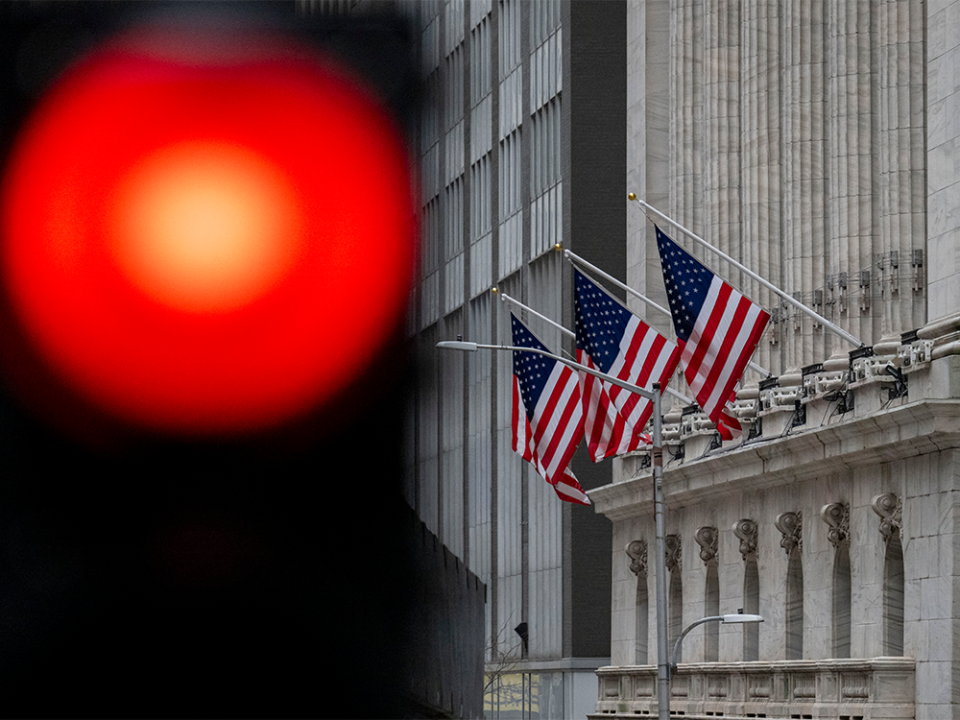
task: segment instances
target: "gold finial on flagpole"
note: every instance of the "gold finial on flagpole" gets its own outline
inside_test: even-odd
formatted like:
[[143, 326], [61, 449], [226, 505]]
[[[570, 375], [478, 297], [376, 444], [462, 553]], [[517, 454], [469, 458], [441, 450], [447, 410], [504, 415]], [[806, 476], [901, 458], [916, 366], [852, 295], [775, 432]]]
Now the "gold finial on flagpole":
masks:
[[497, 294], [498, 293], [498, 289], [497, 287], [493, 287], [491, 290], [491, 291], [493, 294]]
[[556, 243], [554, 247], [555, 251], [561, 251], [562, 249], [562, 244], [560, 243]]
[[631, 201], [635, 201], [637, 198], [635, 193], [631, 192], [628, 195], [628, 199]]

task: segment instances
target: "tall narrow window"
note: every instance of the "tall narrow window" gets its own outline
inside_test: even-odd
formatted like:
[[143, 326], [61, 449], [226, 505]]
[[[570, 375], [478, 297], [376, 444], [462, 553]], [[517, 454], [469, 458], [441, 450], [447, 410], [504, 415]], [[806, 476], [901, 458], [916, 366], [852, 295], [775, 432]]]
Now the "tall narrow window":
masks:
[[884, 654], [890, 656], [901, 656], [904, 652], [904, 570], [902, 546], [898, 529], [894, 530], [887, 541], [884, 562], [883, 601], [884, 620], [883, 647]]
[[637, 578], [636, 610], [635, 655], [635, 664], [644, 665], [648, 663], [648, 640], [649, 604], [646, 572]]
[[[749, 614], [759, 614], [759, 595], [760, 591], [759, 574], [757, 563], [757, 549], [758, 527], [757, 523], [750, 519], [742, 519], [733, 525], [733, 533], [740, 541], [739, 549], [744, 562], [743, 597], [743, 612]], [[753, 661], [759, 659], [759, 623], [743, 623], [743, 661]]]
[[785, 621], [786, 659], [791, 660], [803, 659], [803, 572], [800, 548], [796, 546], [789, 551], [787, 571]]
[[832, 503], [821, 508], [821, 518], [830, 526], [827, 537], [835, 549], [832, 583], [832, 611], [833, 621], [832, 626], [833, 656], [839, 658], [849, 658], [851, 650], [851, 599], [852, 589], [849, 547], [849, 503]]
[[631, 560], [630, 570], [636, 575], [637, 579], [635, 614], [635, 664], [644, 665], [648, 663], [649, 604], [647, 578], [647, 544], [645, 540], [637, 540], [627, 544], [626, 551]]
[[649, 604], [646, 572], [640, 578], [638, 576], [636, 602], [636, 639], [635, 643], [636, 651], [635, 663], [641, 666], [648, 663], [648, 640]]
[[[700, 547], [700, 557], [705, 564], [704, 617], [714, 617], [720, 615], [720, 598], [717, 555], [719, 544], [719, 534], [716, 527], [710, 526], [701, 526], [695, 534], [695, 539]], [[716, 662], [719, 658], [719, 624], [715, 622], [704, 624], [704, 651], [703, 658], [705, 662]]]
[[[720, 612], [720, 597], [718, 571], [716, 560], [712, 560], [706, 564], [706, 576], [704, 616], [718, 616]], [[704, 624], [704, 662], [715, 662], [719, 660], [719, 623], [713, 622]]]
[[833, 656], [837, 658], [849, 658], [851, 650], [851, 598], [852, 588], [849, 549], [849, 544], [845, 541], [836, 548], [834, 561], [832, 606], [833, 618]]
[[785, 659], [790, 660], [803, 659], [803, 595], [804, 591], [802, 557], [802, 511], [781, 513], [776, 519], [776, 527], [782, 533], [781, 546], [788, 555], [785, 600]]
[[[760, 588], [758, 568], [756, 558], [752, 557], [745, 560], [744, 573], [743, 604], [743, 611], [747, 614], [759, 614], [759, 604]], [[743, 660], [748, 661], [759, 660], [759, 623], [743, 623]]]
[[670, 575], [669, 583], [668, 618], [669, 623], [668, 630], [668, 641], [671, 648], [683, 629], [683, 620], [682, 615], [683, 603], [682, 580], [682, 551], [680, 535], [669, 535], [665, 537], [666, 551], [666, 565]]
[[900, 500], [893, 492], [874, 497], [872, 504], [874, 510], [881, 518], [879, 530], [885, 542], [883, 573], [883, 655], [899, 656], [904, 654], [904, 570], [901, 538], [902, 516], [902, 505]]
[[678, 567], [670, 571], [669, 592], [669, 620], [668, 637], [669, 647], [672, 648], [676, 640], [683, 630], [682, 607], [683, 602], [682, 583], [681, 573]]
[[900, 542], [900, 532], [895, 530], [887, 542], [887, 551], [883, 560], [883, 655], [903, 655], [903, 548]]

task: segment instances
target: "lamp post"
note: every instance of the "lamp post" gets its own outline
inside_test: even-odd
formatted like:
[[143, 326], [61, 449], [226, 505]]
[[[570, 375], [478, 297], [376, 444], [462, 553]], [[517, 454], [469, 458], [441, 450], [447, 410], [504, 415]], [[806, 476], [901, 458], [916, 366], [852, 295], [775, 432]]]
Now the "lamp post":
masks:
[[705, 617], [698, 620], [686, 627], [677, 639], [674, 646], [670, 668], [671, 672], [675, 672], [681, 656], [681, 643], [685, 636], [694, 628], [702, 624], [709, 622], [719, 622], [725, 624], [738, 624], [763, 622], [764, 618], [760, 615], [739, 613]]
[[658, 720], [670, 720], [670, 666], [668, 660], [669, 648], [667, 634], [666, 599], [666, 555], [663, 510], [662, 465], [662, 428], [660, 383], [653, 383], [651, 391], [573, 361], [537, 348], [482, 344], [458, 340], [437, 342], [437, 348], [474, 352], [481, 349], [488, 350], [529, 352], [542, 355], [582, 372], [587, 373], [650, 400], [653, 405], [653, 430], [651, 450], [652, 457], [657, 561], [655, 565], [657, 589], [656, 595], [658, 655]]

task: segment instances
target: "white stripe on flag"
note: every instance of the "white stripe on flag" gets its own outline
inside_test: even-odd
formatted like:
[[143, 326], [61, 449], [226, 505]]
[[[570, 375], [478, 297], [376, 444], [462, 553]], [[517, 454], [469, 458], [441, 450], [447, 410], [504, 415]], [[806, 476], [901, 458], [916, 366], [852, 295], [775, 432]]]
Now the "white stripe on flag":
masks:
[[[703, 370], [709, 371], [715, 360], [715, 349], [710, 345], [714, 334], [708, 334], [708, 324], [712, 315], [716, 310], [716, 305], [719, 298], [719, 292], [723, 285], [723, 281], [714, 276], [692, 332], [684, 349], [682, 361], [687, 370], [695, 375], [692, 379], [687, 377], [689, 387], [696, 398], [706, 381], [706, 375]], [[702, 343], [705, 347], [705, 353], [699, 364], [691, 365], [695, 353], [699, 352]]]
[[723, 369], [715, 385], [708, 401], [710, 405], [724, 405], [729, 394], [725, 389], [730, 382], [732, 376], [736, 370], [735, 366], [743, 353], [746, 344], [749, 340], [760, 314], [760, 309], [750, 302], [744, 323], [735, 329], [737, 333], [728, 355], [724, 359]]
[[[560, 439], [555, 445], [555, 452], [549, 457], [544, 457], [559, 428], [560, 423], [572, 403], [579, 403], [579, 398], [573, 398], [578, 389], [577, 376], [558, 361], [554, 367], [541, 394], [533, 418], [542, 418], [546, 415], [548, 422], [544, 428], [533, 427], [532, 432], [541, 455], [540, 460], [548, 470], [548, 478], [556, 470], [576, 431], [577, 422], [569, 422], [563, 427]], [[554, 409], [550, 413], [548, 406], [559, 385], [561, 391]], [[576, 420], [575, 414], [571, 417]]]
[[[589, 401], [585, 426], [588, 443], [592, 441], [595, 434], [600, 430], [601, 434], [597, 440], [598, 453], [604, 453], [609, 445], [614, 428], [608, 421], [609, 414], [601, 411], [599, 403], [604, 387], [601, 380], [587, 373], [582, 373], [585, 389], [589, 394]], [[590, 355], [584, 353], [581, 362], [591, 369], [597, 369]]]
[[574, 482], [577, 482], [570, 472], [567, 470], [554, 487], [558, 494], [571, 498], [588, 505], [592, 504], [588, 496], [582, 490], [571, 484], [568, 484], [568, 478], [573, 478]]

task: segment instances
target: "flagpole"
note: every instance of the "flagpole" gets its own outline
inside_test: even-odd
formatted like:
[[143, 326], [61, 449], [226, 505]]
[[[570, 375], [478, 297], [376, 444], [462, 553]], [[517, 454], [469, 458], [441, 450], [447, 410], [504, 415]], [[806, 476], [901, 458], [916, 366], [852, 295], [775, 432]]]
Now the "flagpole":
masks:
[[655, 565], [656, 585], [658, 667], [658, 720], [670, 720], [670, 669], [668, 657], [669, 645], [667, 634], [668, 625], [666, 616], [667, 604], [665, 526], [663, 514], [663, 488], [662, 435], [660, 417], [659, 383], [654, 383], [654, 422], [651, 452], [652, 456], [656, 545], [655, 550], [657, 557]]
[[575, 333], [557, 322], [545, 316], [519, 301], [504, 293], [499, 292], [497, 288], [493, 288], [492, 292], [498, 295], [502, 301], [510, 303], [519, 308], [540, 319], [559, 330], [560, 332], [568, 337], [575, 338]]
[[[498, 294], [502, 301], [510, 303], [519, 308], [524, 310], [546, 322], [557, 329], [568, 337], [575, 339], [576, 334], [562, 325], [539, 313], [526, 305], [504, 293], [498, 292], [495, 287], [492, 291]], [[666, 386], [665, 391], [671, 394], [675, 397], [688, 405], [694, 403], [695, 401], [670, 387]]]
[[658, 679], [658, 720], [670, 720], [670, 669], [667, 616], [666, 563], [665, 529], [663, 514], [663, 498], [662, 427], [660, 383], [653, 383], [653, 389], [649, 391], [610, 375], [538, 348], [483, 344], [458, 340], [438, 342], [436, 347], [472, 352], [481, 349], [528, 352], [543, 355], [577, 370], [582, 371], [642, 396], [653, 403], [652, 457], [656, 545], [656, 559], [655, 563], [656, 583]]
[[[454, 349], [466, 351], [474, 351], [482, 349], [489, 350], [530, 352], [548, 357], [564, 364], [576, 370], [584, 372], [629, 391], [640, 395], [649, 400], [653, 400], [655, 394], [653, 390], [647, 390], [627, 381], [622, 380], [606, 373], [538, 348], [529, 347], [483, 344], [464, 341], [442, 341], [437, 343], [436, 347], [444, 349]], [[654, 423], [658, 422], [658, 416], [654, 412]], [[659, 387], [659, 383], [654, 383], [654, 387]], [[653, 407], [657, 407], [660, 403], [655, 403]]]
[[[672, 318], [671, 312], [624, 283], [618, 280], [569, 250], [565, 250], [565, 255], [568, 260], [578, 263], [592, 272], [606, 279], [649, 305], [656, 310], [667, 316]], [[771, 377], [771, 373], [766, 369], [751, 360], [748, 360], [748, 366], [757, 372], [762, 374], [766, 377]]]
[[864, 347], [864, 343], [849, 333], [798, 301], [756, 273], [747, 268], [725, 253], [706, 242], [706, 241], [644, 201], [638, 199], [634, 193], [630, 193], [627, 198], [637, 201], [641, 207], [652, 212], [703, 246], [716, 254], [770, 290], [802, 312], [819, 322], [845, 340], [859, 348]]
[[569, 250], [565, 250], [565, 257], [580, 264], [594, 273], [613, 283], [663, 314], [670, 316], [670, 311], [640, 293]]

